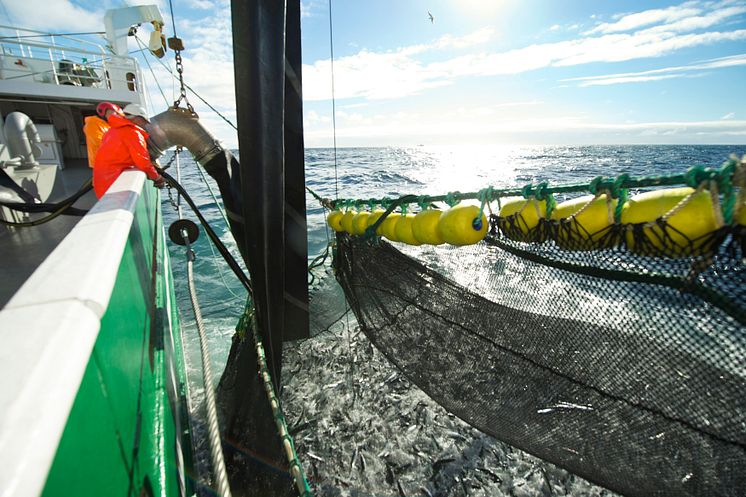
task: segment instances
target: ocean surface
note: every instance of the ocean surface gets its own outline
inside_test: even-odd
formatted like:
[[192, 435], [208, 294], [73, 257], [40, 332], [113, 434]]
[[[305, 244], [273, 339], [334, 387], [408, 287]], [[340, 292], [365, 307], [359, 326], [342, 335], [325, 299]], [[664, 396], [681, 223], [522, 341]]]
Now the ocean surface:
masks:
[[[638, 176], [680, 173], [695, 165], [718, 167], [733, 153], [740, 156], [746, 153], [746, 146], [713, 146], [691, 145], [647, 146], [493, 146], [383, 148], [307, 149], [305, 155], [307, 186], [322, 197], [363, 199], [400, 196], [404, 194], [439, 195], [454, 191], [477, 191], [487, 186], [510, 187], [546, 181], [552, 184], [587, 181], [597, 176], [613, 177], [623, 173]], [[246, 293], [203, 234], [193, 247], [196, 253], [195, 272], [196, 286], [207, 331], [215, 386], [225, 365], [236, 323], [243, 309]], [[170, 244], [169, 249], [172, 261], [177, 299], [184, 332], [193, 413], [198, 420], [203, 391], [199, 345], [186, 282], [186, 261], [183, 247]], [[215, 200], [191, 157], [182, 153], [179, 166], [182, 183], [213, 227], [238, 260], [240, 256], [219, 208], [220, 199]], [[307, 215], [309, 260], [325, 250], [330, 235], [326, 228], [323, 209], [309, 193], [307, 197]], [[174, 191], [171, 199], [164, 190], [163, 199], [164, 220], [167, 225], [178, 217], [173, 206], [177, 199]], [[182, 200], [185, 218], [196, 219]], [[216, 196], [219, 190], [209, 177], [208, 182]], [[176, 177], [176, 168], [172, 165], [171, 174]]]

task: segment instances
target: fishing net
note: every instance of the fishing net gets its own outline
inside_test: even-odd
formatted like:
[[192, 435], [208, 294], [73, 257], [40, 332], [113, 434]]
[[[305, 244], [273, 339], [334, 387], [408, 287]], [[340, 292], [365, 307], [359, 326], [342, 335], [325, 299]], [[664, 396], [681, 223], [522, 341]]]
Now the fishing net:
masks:
[[391, 244], [379, 238], [338, 233], [335, 260], [336, 275], [364, 333], [396, 366], [438, 403], [476, 428], [624, 495], [742, 495], [746, 488], [746, 270], [745, 260], [746, 227], [729, 223], [705, 236], [689, 238], [663, 218], [630, 226], [617, 223], [593, 231], [572, 220], [543, 220], [529, 229], [519, 217], [502, 218], [493, 213], [486, 240], [467, 247]]

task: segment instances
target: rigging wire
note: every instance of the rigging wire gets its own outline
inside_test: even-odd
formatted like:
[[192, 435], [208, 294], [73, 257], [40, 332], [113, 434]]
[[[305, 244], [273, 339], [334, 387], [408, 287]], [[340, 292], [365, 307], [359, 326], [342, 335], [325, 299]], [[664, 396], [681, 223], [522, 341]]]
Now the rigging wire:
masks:
[[[228, 229], [230, 229], [230, 225], [224, 211], [221, 206], [213, 190], [199, 164], [196, 164], [197, 170], [204, 184], [206, 185], [209, 192]], [[223, 284], [227, 291], [237, 300], [246, 300], [246, 297], [237, 295], [230, 287], [225, 279], [223, 271], [220, 264], [219, 265], [212, 244], [208, 244], [212, 254], [214, 265], [218, 271]]]
[[170, 175], [164, 171], [160, 170], [161, 175], [165, 178], [167, 182], [181, 194], [202, 225], [207, 235], [215, 245], [222, 257], [225, 259], [229, 266], [253, 298], [253, 292], [251, 282], [235, 259], [211, 227], [185, 189]]
[[[213, 264], [218, 271], [223, 285], [235, 300], [243, 300], [246, 298], [236, 294], [230, 287], [227, 282], [220, 264], [218, 264], [216, 254], [212, 244], [208, 244], [212, 255]], [[218, 209], [227, 226], [230, 226], [225, 213], [217, 199], [212, 189], [198, 164], [197, 169], [203, 182], [207, 187]], [[171, 104], [169, 102], [148, 60], [148, 56], [143, 56], [152, 76], [155, 81], [167, 107]], [[177, 182], [181, 184], [181, 171], [179, 159], [179, 151], [177, 146], [177, 150], [173, 153], [176, 161]], [[177, 190], [177, 199], [174, 206], [178, 213], [179, 220], [182, 218], [181, 195]], [[144, 52], [147, 48], [137, 35], [135, 35], [136, 41], [141, 48], [140, 52]], [[174, 77], [171, 81], [175, 81]]]
[[336, 129], [336, 105], [335, 98], [334, 75], [334, 61], [332, 15], [332, 0], [329, 0], [329, 21], [330, 43], [330, 56], [331, 78], [332, 108], [333, 138], [334, 163], [335, 179], [335, 198], [339, 199], [338, 190], [338, 175], [337, 152]]
[[[162, 96], [165, 102], [167, 107], [169, 106], [169, 102], [165, 95], [165, 94], [155, 74], [149, 61], [149, 57], [143, 53], [143, 57], [158, 88], [158, 89]], [[147, 47], [141, 39], [135, 34], [134, 38], [135, 38], [136, 42], [143, 52]]]
[[201, 166], [197, 162], [197, 170], [203, 182], [207, 188], [214, 202], [224, 221], [226, 226], [230, 229], [230, 224], [227, 217], [223, 207], [221, 206], [221, 202], [219, 201], [207, 179]]
[[[332, 112], [333, 134], [334, 169], [335, 173], [335, 198], [339, 199], [338, 190], [338, 168], [337, 151], [336, 128], [336, 106], [334, 82], [334, 62], [333, 39], [332, 4], [332, 0], [329, 0], [329, 22], [330, 44], [331, 89], [332, 95]], [[348, 350], [348, 354], [350, 361], [350, 366], [348, 374], [348, 379], [352, 392], [352, 406], [354, 406], [356, 399], [356, 391], [354, 381], [354, 360], [350, 336], [350, 323], [349, 318], [350, 308], [347, 299], [345, 299], [346, 334]]]
[[170, 14], [172, 22], [173, 31], [174, 37], [177, 37], [177, 33], [175, 19], [174, 13], [172, 0], [169, 0], [169, 4]]
[[245, 301], [247, 297], [238, 295], [231, 289], [226, 280], [222, 269], [220, 264], [218, 263], [217, 256], [211, 243], [208, 245], [210, 249], [212, 255], [213, 265], [217, 270], [223, 285], [226, 289], [232, 296], [232, 300], [236, 300]]
[[[190, 86], [184, 82], [184, 87], [188, 90], [194, 95], [216, 114], [220, 117], [235, 130], [238, 130], [237, 126], [224, 115], [213, 106], [198, 93]], [[160, 59], [156, 59], [173, 78], [177, 80], [178, 78], [168, 66]]]

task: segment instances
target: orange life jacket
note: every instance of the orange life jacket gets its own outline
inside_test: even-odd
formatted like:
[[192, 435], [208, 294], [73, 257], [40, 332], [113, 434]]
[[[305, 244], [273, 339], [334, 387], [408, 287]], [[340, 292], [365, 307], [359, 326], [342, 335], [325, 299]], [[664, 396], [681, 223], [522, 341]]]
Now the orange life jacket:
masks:
[[93, 180], [94, 190], [98, 198], [102, 197], [118, 177], [122, 171], [133, 167], [145, 172], [149, 179], [155, 180], [159, 175], [152, 163], [148, 153], [146, 141], [149, 135], [143, 129], [124, 117], [113, 114], [109, 118], [110, 130], [105, 133], [94, 163]]
[[110, 128], [109, 124], [101, 118], [94, 116], [89, 116], [84, 119], [85, 124], [83, 129], [86, 139], [89, 167], [93, 168], [94, 166], [96, 154], [100, 146], [104, 135]]

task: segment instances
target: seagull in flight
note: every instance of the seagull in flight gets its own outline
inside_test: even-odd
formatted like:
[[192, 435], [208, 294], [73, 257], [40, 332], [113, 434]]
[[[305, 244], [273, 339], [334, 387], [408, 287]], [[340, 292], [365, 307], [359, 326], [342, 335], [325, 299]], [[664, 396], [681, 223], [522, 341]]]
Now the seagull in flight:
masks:
[[434, 22], [434, 18], [430, 11], [428, 11], [428, 15], [429, 19], [431, 22], [432, 25]]

